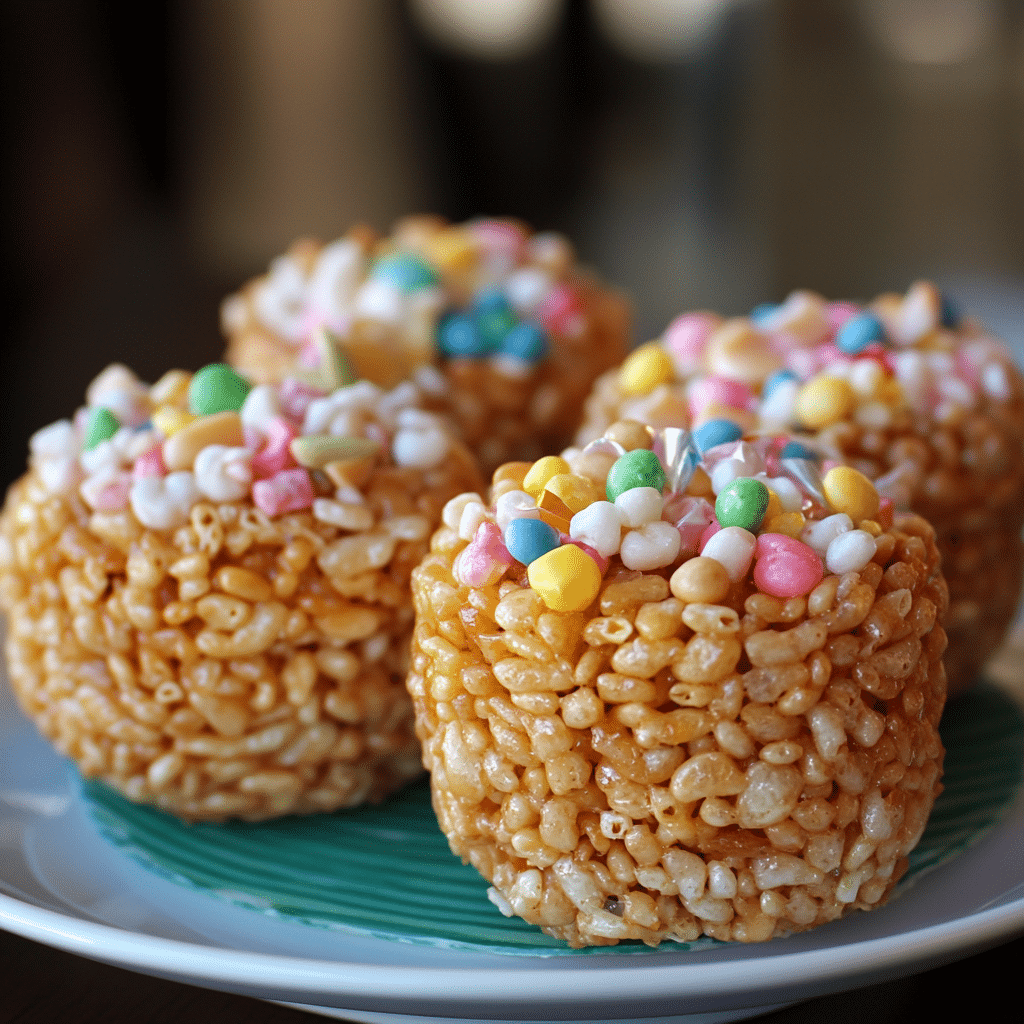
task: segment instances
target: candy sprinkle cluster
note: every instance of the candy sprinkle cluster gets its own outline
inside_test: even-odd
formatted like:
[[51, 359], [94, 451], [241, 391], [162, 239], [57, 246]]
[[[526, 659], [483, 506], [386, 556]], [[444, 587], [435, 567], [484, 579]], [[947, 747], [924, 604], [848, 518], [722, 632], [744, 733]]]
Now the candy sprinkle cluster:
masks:
[[446, 413], [488, 473], [503, 462], [565, 447], [578, 424], [579, 408], [599, 374], [618, 363], [625, 356], [628, 319], [625, 301], [579, 265], [565, 237], [551, 232], [532, 233], [516, 220], [483, 218], [454, 225], [436, 217], [419, 216], [402, 219], [387, 237], [360, 227], [326, 246], [302, 240], [273, 262], [269, 272], [226, 300], [222, 307], [222, 326], [228, 340], [227, 361], [258, 382], [274, 382], [322, 366], [316, 333], [328, 330], [361, 376], [386, 388], [413, 379], [430, 400], [429, 408]]
[[862, 570], [876, 554], [876, 538], [892, 520], [892, 500], [882, 499], [871, 481], [851, 466], [823, 464], [821, 456], [805, 444], [775, 434], [744, 439], [741, 429], [730, 420], [709, 420], [692, 433], [676, 427], [652, 431], [633, 421], [621, 421], [584, 449], [500, 468], [494, 478], [494, 505], [488, 509], [479, 494], [463, 494], [449, 502], [443, 513], [444, 524], [470, 542], [458, 556], [454, 569], [457, 580], [470, 588], [495, 584], [518, 563], [526, 567], [527, 581], [552, 611], [583, 611], [596, 599], [613, 555], [629, 570], [652, 571], [683, 561], [670, 579], [677, 598], [696, 587], [706, 594], [709, 584], [719, 600], [754, 567], [753, 579], [760, 592], [783, 599], [807, 595], [829, 573], [841, 575]]
[[30, 439], [30, 462], [51, 494], [76, 490], [89, 508], [100, 513], [117, 513], [129, 508], [141, 525], [152, 530], [171, 531], [185, 524], [198, 501], [233, 502], [248, 499], [269, 518], [309, 509], [317, 520], [343, 525], [350, 517], [343, 506], [356, 503], [352, 485], [378, 456], [389, 456], [397, 466], [427, 470], [443, 462], [452, 448], [451, 434], [441, 418], [418, 408], [420, 393], [410, 382], [387, 392], [369, 382], [356, 380], [335, 351], [332, 375], [318, 373], [314, 383], [288, 378], [279, 386], [254, 386], [225, 364], [211, 364], [192, 374], [179, 370], [169, 371], [149, 389], [122, 365], [112, 365], [94, 380], [87, 392], [87, 404], [70, 420], [61, 420], [39, 431]]

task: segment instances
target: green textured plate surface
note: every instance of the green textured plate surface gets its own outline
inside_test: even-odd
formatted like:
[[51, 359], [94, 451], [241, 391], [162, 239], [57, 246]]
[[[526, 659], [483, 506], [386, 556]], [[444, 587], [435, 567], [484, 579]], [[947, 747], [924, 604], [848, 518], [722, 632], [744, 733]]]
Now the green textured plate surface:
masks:
[[[426, 781], [412, 785], [379, 806], [321, 816], [290, 818], [259, 824], [186, 825], [159, 811], [128, 802], [103, 785], [89, 781], [83, 786], [93, 817], [105, 837], [127, 855], [166, 878], [231, 903], [316, 926], [408, 942], [475, 948], [502, 953], [582, 955], [517, 918], [505, 919], [486, 898], [487, 882], [451, 854], [430, 807], [429, 790]], [[1020, 784], [1024, 759], [1024, 720], [1017, 705], [995, 686], [984, 684], [948, 707], [941, 728], [946, 749], [944, 788], [901, 887], [962, 852], [998, 821]], [[639, 942], [599, 948], [602, 954], [657, 954]], [[671, 943], [673, 953], [687, 947]]]

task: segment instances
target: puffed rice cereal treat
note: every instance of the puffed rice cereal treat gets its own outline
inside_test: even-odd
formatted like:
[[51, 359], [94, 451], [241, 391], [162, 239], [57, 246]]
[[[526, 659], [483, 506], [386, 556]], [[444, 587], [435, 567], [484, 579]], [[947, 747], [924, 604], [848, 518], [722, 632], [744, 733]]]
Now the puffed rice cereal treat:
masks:
[[848, 302], [829, 302], [810, 292], [796, 291], [780, 305], [761, 305], [747, 317], [727, 319], [703, 311], [680, 316], [659, 339], [633, 352], [619, 368], [602, 375], [589, 399], [578, 443], [585, 444], [622, 417], [660, 426], [692, 427], [723, 419], [746, 429], [790, 429], [806, 433], [833, 458], [849, 463], [874, 480], [881, 494], [925, 517], [934, 526], [950, 591], [950, 607], [943, 623], [949, 637], [946, 663], [951, 694], [966, 689], [1002, 641], [1018, 605], [1024, 568], [1024, 382], [1008, 351], [975, 320], [962, 316], [952, 301], [929, 282], [917, 282], [905, 295], [885, 294], [866, 307]]
[[173, 370], [149, 387], [123, 366], [113, 364], [91, 383], [84, 408], [32, 436], [28, 473], [10, 489], [0, 523], [0, 605], [8, 615], [7, 656], [14, 693], [39, 730], [88, 777], [100, 779], [134, 801], [151, 804], [187, 820], [256, 819], [341, 808], [379, 800], [421, 771], [411, 703], [404, 686], [413, 618], [408, 577], [425, 552], [446, 501], [480, 480], [469, 456], [441, 418], [419, 408], [416, 388], [407, 382], [389, 392], [362, 380], [320, 392], [294, 380], [254, 387], [228, 366], [216, 363], [195, 373]]
[[943, 749], [937, 728], [946, 696], [941, 618], [948, 600], [933, 529], [915, 513], [893, 514], [867, 478], [851, 467], [824, 464], [807, 446], [775, 435], [724, 440], [702, 452], [685, 429], [650, 430], [628, 420], [583, 450], [497, 470], [489, 503], [474, 493], [453, 498], [412, 583], [417, 616], [409, 681], [437, 816], [453, 850], [490, 880], [493, 903], [575, 946], [698, 938], [760, 942], [882, 904], [903, 874], [941, 787]]
[[448, 414], [487, 473], [509, 459], [533, 458], [568, 445], [579, 423], [580, 409], [597, 376], [625, 357], [629, 320], [625, 300], [580, 266], [567, 239], [555, 233], [532, 233], [515, 220], [481, 218], [457, 225], [424, 215], [401, 220], [386, 238], [362, 227], [327, 245], [300, 239], [268, 271], [222, 304], [222, 326], [228, 341], [226, 360], [259, 382], [275, 381], [302, 368], [314, 370], [322, 363], [317, 334], [326, 329], [336, 338], [360, 375], [388, 388], [407, 378], [417, 382], [430, 399], [430, 408]]

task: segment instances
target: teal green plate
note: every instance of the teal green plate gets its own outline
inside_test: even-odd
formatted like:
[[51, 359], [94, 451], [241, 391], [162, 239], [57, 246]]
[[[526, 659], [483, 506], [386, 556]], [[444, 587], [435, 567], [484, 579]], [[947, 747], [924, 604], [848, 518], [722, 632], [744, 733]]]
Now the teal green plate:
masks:
[[[451, 854], [431, 809], [428, 785], [425, 781], [412, 785], [379, 806], [321, 816], [296, 817], [258, 824], [187, 825], [154, 809], [130, 803], [100, 783], [82, 784], [92, 817], [107, 840], [144, 867], [176, 883], [260, 913], [320, 927], [406, 942], [482, 950], [493, 953], [581, 956], [593, 951], [573, 950], [517, 918], [504, 918], [487, 899], [487, 881]], [[944, 787], [901, 888], [951, 859], [982, 837], [1008, 809], [1020, 784], [1024, 759], [1024, 720], [1015, 702], [987, 682], [947, 707], [941, 732], [947, 749]], [[657, 951], [636, 942], [600, 948], [601, 953], [656, 955]], [[687, 947], [671, 943], [673, 953]]]

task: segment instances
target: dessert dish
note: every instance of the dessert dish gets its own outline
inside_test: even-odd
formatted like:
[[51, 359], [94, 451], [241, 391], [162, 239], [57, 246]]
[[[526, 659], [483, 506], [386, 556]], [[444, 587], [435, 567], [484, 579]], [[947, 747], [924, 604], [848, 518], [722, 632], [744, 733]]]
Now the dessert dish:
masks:
[[497, 470], [490, 502], [468, 493], [449, 501], [427, 558], [412, 574], [416, 619], [409, 685], [438, 819], [453, 850], [490, 880], [493, 903], [575, 946], [712, 938], [759, 942], [883, 903], [904, 871], [939, 791], [943, 751], [937, 728], [945, 698], [943, 614], [948, 602], [933, 530], [919, 515], [894, 512], [865, 476], [850, 467], [822, 463], [807, 446], [775, 435], [744, 439], [730, 421], [711, 421], [695, 432], [622, 421], [585, 449]]
[[149, 803], [187, 820], [256, 819], [341, 808], [380, 799], [420, 771], [412, 710], [404, 685], [412, 620], [408, 580], [448, 499], [480, 479], [470, 457], [442, 418], [418, 408], [418, 391], [408, 382], [388, 392], [366, 381], [320, 378], [318, 387], [292, 380], [255, 387], [227, 365], [213, 364], [194, 373], [172, 370], [150, 387], [123, 366], [111, 365], [91, 383], [83, 409], [32, 436], [28, 473], [11, 487], [0, 522], [0, 606], [8, 615], [7, 654], [13, 691], [28, 717], [86, 776], [100, 779], [136, 802]]
[[415, 380], [428, 398], [431, 409], [448, 414], [488, 474], [505, 460], [537, 457], [568, 445], [579, 422], [579, 410], [598, 374], [620, 362], [626, 352], [629, 317], [624, 299], [578, 265], [568, 240], [555, 233], [532, 233], [517, 221], [481, 218], [457, 225], [422, 215], [401, 220], [386, 238], [362, 227], [327, 245], [303, 239], [222, 305], [222, 324], [228, 343], [226, 359], [256, 381], [271, 382], [320, 364], [315, 335], [324, 328], [334, 335], [361, 376], [389, 388], [406, 379]]
[[747, 318], [724, 319], [707, 312], [685, 314], [671, 324], [661, 338], [633, 352], [619, 369], [603, 374], [589, 399], [578, 443], [585, 443], [623, 416], [656, 426], [695, 426], [712, 418], [726, 418], [746, 429], [790, 429], [807, 433], [832, 458], [848, 462], [875, 481], [880, 493], [925, 517], [934, 526], [950, 591], [950, 608], [943, 623], [950, 639], [946, 662], [951, 694], [967, 688], [1002, 641], [1017, 608], [1024, 571], [1024, 382], [1008, 351], [977, 322], [964, 316], [931, 283], [916, 282], [905, 295], [884, 294], [865, 308], [849, 302], [828, 302], [811, 292], [794, 292], [782, 305], [757, 307]]

